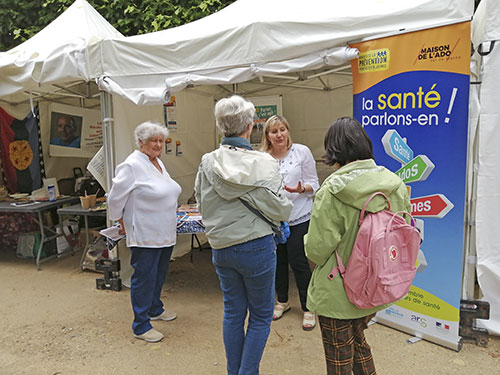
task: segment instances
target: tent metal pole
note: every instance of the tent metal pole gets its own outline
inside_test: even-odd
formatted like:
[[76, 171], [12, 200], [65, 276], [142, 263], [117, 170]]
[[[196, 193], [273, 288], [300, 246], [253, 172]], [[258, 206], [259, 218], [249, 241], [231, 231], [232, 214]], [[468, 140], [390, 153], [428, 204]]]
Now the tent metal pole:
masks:
[[[113, 134], [113, 125], [114, 121], [113, 116], [112, 98], [110, 92], [100, 91], [101, 110], [103, 142], [104, 160], [106, 179], [106, 185], [105, 189], [108, 193], [111, 188], [114, 171]], [[121, 286], [119, 258], [118, 246], [115, 246], [109, 253], [109, 259], [111, 260], [111, 264], [105, 264], [104, 279], [97, 279], [96, 281], [104, 285], [104, 289], [121, 290]], [[112, 225], [108, 215], [107, 219], [108, 223], [108, 227]], [[112, 283], [107, 287], [106, 282]], [[106, 279], [108, 275], [109, 280]], [[110, 272], [108, 274], [106, 270]]]
[[468, 163], [472, 163], [468, 170], [472, 177], [468, 181], [466, 198], [467, 196], [464, 243], [465, 249], [464, 256], [463, 285], [462, 292], [463, 298], [471, 300], [475, 299], [476, 266], [477, 266], [476, 239], [476, 214], [477, 192], [477, 175], [479, 163], [478, 148], [478, 135], [479, 123], [475, 129], [475, 133], [470, 136], [472, 143], [471, 156], [470, 154]]
[[222, 85], [216, 85], [219, 87], [229, 93], [233, 93], [233, 92]]
[[266, 74], [261, 77], [267, 78], [271, 78], [284, 79], [289, 80], [296, 81], [300, 80], [300, 77], [295, 77], [283, 75], [271, 74]]
[[[343, 70], [345, 70], [351, 68], [351, 66], [349, 65], [345, 65], [338, 67], [322, 72], [308, 76], [307, 77], [306, 79], [309, 80], [318, 77], [334, 73], [337, 73]], [[347, 74], [352, 74], [350, 73], [349, 73]]]
[[61, 95], [73, 97], [79, 97], [83, 98], [88, 97], [88, 95], [78, 92], [79, 91], [69, 89], [57, 84], [53, 84], [51, 85], [59, 89], [60, 89], [61, 92], [65, 92], [65, 94], [59, 94]]
[[317, 77], [317, 78], [321, 83], [322, 84], [324, 89], [329, 89], [328, 85], [326, 83], [321, 77]]
[[108, 92], [102, 91], [100, 93], [101, 109], [101, 113], [103, 137], [103, 148], [105, 160], [106, 184], [106, 188], [108, 192], [111, 187], [112, 179], [114, 176], [114, 165], [113, 142], [113, 112], [112, 105], [111, 96]]

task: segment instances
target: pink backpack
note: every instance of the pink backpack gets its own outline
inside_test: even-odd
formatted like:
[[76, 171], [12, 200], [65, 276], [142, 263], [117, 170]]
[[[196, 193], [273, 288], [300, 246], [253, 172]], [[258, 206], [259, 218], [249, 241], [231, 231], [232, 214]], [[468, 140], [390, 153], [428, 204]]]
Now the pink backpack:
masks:
[[[407, 224], [405, 220], [400, 214], [406, 214], [410, 216], [414, 226], [414, 218], [408, 213], [404, 211], [394, 213], [390, 211], [390, 203], [386, 195], [381, 192], [375, 192], [364, 204], [360, 214], [359, 229], [347, 267], [343, 265], [337, 251], [335, 251], [338, 266], [334, 267], [327, 278], [332, 279], [339, 273], [343, 279], [347, 296], [350, 301], [359, 308], [366, 309], [398, 301], [407, 294], [416, 273], [416, 261], [420, 243], [420, 234], [415, 227]], [[365, 213], [367, 205], [377, 195], [381, 195], [386, 199], [388, 208], [375, 213]]]

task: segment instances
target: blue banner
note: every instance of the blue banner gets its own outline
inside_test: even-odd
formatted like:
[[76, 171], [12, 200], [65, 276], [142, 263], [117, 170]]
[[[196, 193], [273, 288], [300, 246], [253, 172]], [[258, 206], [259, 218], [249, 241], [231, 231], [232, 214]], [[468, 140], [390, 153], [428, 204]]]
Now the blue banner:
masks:
[[462, 275], [462, 260], [465, 208], [469, 82], [470, 23], [457, 24], [358, 43], [351, 46], [360, 49], [360, 58], [352, 63], [354, 96], [354, 116], [364, 127], [373, 142], [375, 161], [400, 175], [407, 185], [411, 196], [412, 215], [419, 219], [417, 226], [421, 232], [422, 242], [418, 261], [417, 274], [408, 296], [397, 304], [377, 314], [377, 320], [457, 350], [461, 346], [458, 334]]

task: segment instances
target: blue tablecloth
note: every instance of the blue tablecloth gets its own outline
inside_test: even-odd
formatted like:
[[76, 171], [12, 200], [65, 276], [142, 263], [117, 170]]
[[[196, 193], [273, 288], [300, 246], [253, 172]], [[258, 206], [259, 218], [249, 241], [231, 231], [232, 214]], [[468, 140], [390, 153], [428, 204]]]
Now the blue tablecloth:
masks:
[[197, 204], [185, 204], [180, 206], [177, 210], [177, 233], [200, 233], [205, 232], [205, 228], [202, 222], [201, 217]]

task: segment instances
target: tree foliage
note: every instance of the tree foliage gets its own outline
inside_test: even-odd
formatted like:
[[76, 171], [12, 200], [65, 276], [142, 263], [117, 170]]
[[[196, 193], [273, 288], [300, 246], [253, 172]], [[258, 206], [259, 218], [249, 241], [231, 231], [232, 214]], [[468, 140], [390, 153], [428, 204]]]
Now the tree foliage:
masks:
[[[141, 34], [178, 26], [188, 23], [218, 11], [236, 0], [233, 0], [105, 0], [87, 0], [99, 13], [119, 31], [126, 36]], [[28, 39], [46, 26], [72, 4], [74, 0], [2, 0], [3, 5], [0, 9], [0, 51], [8, 50]]]

